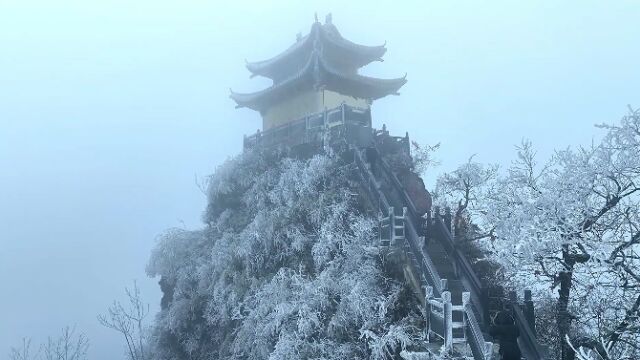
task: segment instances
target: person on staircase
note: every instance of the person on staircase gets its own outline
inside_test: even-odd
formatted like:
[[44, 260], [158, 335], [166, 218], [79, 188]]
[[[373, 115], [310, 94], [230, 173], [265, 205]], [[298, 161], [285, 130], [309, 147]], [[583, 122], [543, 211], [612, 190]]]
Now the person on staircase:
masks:
[[498, 311], [496, 315], [492, 319], [492, 323], [489, 330], [490, 335], [499, 341], [499, 353], [501, 356], [501, 360], [521, 360], [521, 352], [517, 342], [519, 335], [519, 330], [510, 310], [506, 304], [505, 304], [502, 310]]

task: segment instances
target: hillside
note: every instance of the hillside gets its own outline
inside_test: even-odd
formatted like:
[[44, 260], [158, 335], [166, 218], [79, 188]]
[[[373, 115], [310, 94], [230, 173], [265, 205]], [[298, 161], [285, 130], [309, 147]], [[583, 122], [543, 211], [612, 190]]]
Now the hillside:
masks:
[[378, 251], [374, 229], [377, 223], [363, 211], [364, 206], [349, 182], [349, 167], [336, 156], [319, 154], [309, 159], [291, 159], [277, 153], [245, 152], [221, 165], [209, 179], [207, 208], [203, 216], [203, 229], [192, 231], [174, 229], [165, 233], [153, 252], [147, 269], [150, 276], [159, 276], [164, 293], [163, 306], [153, 326], [151, 343], [155, 359], [370, 359], [382, 359], [398, 353], [418, 336], [422, 317], [414, 297], [402, 283], [390, 276]]

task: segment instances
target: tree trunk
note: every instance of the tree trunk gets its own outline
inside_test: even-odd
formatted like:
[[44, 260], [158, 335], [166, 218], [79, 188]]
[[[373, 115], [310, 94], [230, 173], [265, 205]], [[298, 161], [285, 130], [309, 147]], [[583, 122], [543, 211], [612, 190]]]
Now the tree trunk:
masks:
[[564, 271], [559, 273], [559, 280], [560, 284], [559, 293], [559, 297], [556, 310], [556, 317], [561, 353], [561, 360], [575, 360], [575, 353], [567, 343], [566, 339], [569, 332], [572, 319], [569, 313], [568, 308], [570, 297], [570, 292], [572, 285], [572, 279], [573, 271]]

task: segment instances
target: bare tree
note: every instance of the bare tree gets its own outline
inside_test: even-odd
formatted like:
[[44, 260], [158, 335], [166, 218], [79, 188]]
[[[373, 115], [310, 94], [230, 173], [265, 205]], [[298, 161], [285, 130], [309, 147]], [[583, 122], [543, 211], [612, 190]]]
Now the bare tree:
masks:
[[45, 360], [86, 360], [89, 346], [89, 339], [82, 333], [76, 335], [76, 328], [67, 327], [63, 328], [60, 336], [56, 339], [49, 337], [46, 343], [42, 347], [42, 352]]
[[33, 349], [31, 338], [23, 338], [21, 346], [17, 348], [11, 348], [9, 356], [9, 360], [86, 360], [89, 346], [89, 341], [85, 334], [82, 333], [76, 334], [76, 328], [67, 326], [63, 328], [60, 336], [56, 338], [48, 337], [47, 342], [43, 344], [36, 350]]
[[40, 351], [35, 351], [31, 349], [32, 339], [30, 338], [26, 338], [26, 337], [22, 339], [22, 343], [20, 347], [16, 348], [12, 347], [10, 351], [9, 358], [11, 360], [34, 360], [38, 358]]
[[101, 325], [119, 332], [124, 338], [126, 343], [128, 356], [130, 360], [145, 360], [147, 355], [145, 349], [145, 330], [144, 323], [149, 311], [149, 305], [143, 303], [137, 283], [134, 280], [133, 289], [124, 288], [128, 299], [128, 303], [125, 307], [120, 301], [114, 301], [112, 305], [108, 308], [108, 313], [105, 315], [99, 315], [98, 319]]

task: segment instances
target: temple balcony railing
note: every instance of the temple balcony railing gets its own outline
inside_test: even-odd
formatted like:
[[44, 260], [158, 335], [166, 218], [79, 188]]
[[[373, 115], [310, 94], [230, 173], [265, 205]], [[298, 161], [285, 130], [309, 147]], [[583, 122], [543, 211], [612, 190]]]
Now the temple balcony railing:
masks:
[[410, 157], [410, 143], [408, 131], [404, 136], [392, 136], [389, 132], [384, 124], [381, 130], [374, 129], [373, 134], [374, 140], [374, 144], [378, 151], [382, 153], [395, 153], [399, 151]]
[[263, 131], [258, 131], [254, 134], [244, 138], [243, 146], [245, 150], [259, 147], [266, 148], [277, 146], [293, 147], [305, 144], [316, 145], [323, 145], [331, 141], [341, 140], [362, 146], [368, 145], [373, 140], [373, 131], [371, 125], [370, 109], [350, 106], [343, 104], [338, 107], [311, 114], [279, 126]]

